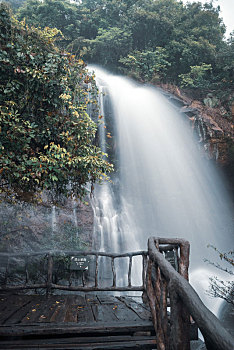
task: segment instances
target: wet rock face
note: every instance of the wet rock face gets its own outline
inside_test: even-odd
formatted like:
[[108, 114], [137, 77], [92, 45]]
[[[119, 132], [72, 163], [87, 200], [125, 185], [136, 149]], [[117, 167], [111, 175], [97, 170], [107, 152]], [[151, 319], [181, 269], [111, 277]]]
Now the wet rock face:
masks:
[[0, 251], [36, 251], [57, 249], [60, 250], [67, 250], [72, 249], [76, 250], [89, 249], [92, 245], [93, 221], [93, 211], [88, 199], [86, 199], [87, 205], [77, 201], [68, 201], [61, 207], [55, 207], [49, 206], [28, 204], [24, 203], [16, 204], [11, 204], [4, 202], [0, 203]]
[[193, 100], [184, 94], [178, 87], [167, 84], [162, 84], [161, 87], [174, 104], [178, 106], [179, 111], [187, 115], [191, 122], [191, 126], [197, 133], [200, 146], [207, 158], [215, 160], [220, 165], [226, 167], [233, 163], [233, 157], [234, 153], [231, 148], [232, 148], [234, 138], [233, 129], [233, 124], [231, 120], [229, 120], [223, 116], [222, 108], [214, 108], [204, 105], [201, 101]]

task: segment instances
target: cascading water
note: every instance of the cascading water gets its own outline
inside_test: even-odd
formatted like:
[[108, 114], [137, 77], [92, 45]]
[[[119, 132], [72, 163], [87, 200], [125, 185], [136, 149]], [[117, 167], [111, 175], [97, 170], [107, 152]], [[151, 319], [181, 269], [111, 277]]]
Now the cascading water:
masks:
[[52, 208], [51, 217], [51, 222], [52, 234], [54, 234], [56, 232], [57, 226], [56, 212], [56, 208], [53, 204]]
[[[94, 230], [100, 237], [101, 241], [100, 246], [102, 250], [117, 251], [131, 251], [145, 248], [149, 236], [168, 237], [180, 237], [189, 240], [191, 244], [191, 259], [190, 280], [199, 291], [199, 282], [204, 278], [207, 282], [207, 276], [212, 274], [202, 259], [211, 257], [212, 251], [206, 247], [211, 243], [222, 251], [228, 251], [232, 245], [232, 233], [233, 225], [231, 217], [231, 203], [215, 167], [200, 154], [193, 134], [188, 121], [183, 115], [178, 113], [171, 103], [155, 88], [139, 85], [126, 78], [114, 76], [99, 68], [94, 68], [99, 88], [105, 85], [105, 97], [101, 97], [102, 114], [106, 119], [109, 113], [114, 117], [115, 141], [117, 146], [116, 157], [116, 169], [112, 186], [108, 183], [98, 187], [95, 194], [96, 200], [94, 204], [96, 223]], [[109, 99], [113, 113], [106, 110], [103, 99]]]

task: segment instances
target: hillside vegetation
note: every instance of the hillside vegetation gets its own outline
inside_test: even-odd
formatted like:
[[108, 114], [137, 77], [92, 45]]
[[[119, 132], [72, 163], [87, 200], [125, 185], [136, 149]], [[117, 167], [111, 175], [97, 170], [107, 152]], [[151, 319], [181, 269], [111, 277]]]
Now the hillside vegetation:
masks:
[[231, 107], [233, 99], [234, 49], [232, 34], [228, 40], [224, 40], [225, 27], [219, 15], [219, 7], [213, 6], [211, 1], [204, 4], [197, 2], [185, 4], [180, 1], [168, 0], [85, 0], [75, 3], [58, 0], [46, 0], [42, 2], [35, 0], [27, 0], [16, 14], [20, 20], [26, 19], [26, 23], [43, 27], [59, 28], [65, 37], [60, 41], [60, 45], [67, 48], [71, 52], [83, 57], [86, 62], [97, 63], [116, 71], [124, 73], [143, 81], [158, 83], [162, 82], [172, 83], [185, 89], [196, 98], [203, 99], [209, 94], [209, 105], [216, 107], [222, 104], [225, 108], [224, 113], [225, 117], [231, 117]]
[[39, 200], [42, 191], [46, 189], [51, 195], [51, 199], [54, 203], [61, 196], [69, 197], [74, 196], [81, 198], [85, 195], [87, 183], [96, 181], [106, 176], [106, 172], [110, 171], [113, 167], [103, 159], [103, 153], [94, 143], [96, 131], [96, 124], [92, 121], [87, 112], [87, 108], [93, 102], [95, 106], [96, 89], [93, 75], [89, 76], [83, 61], [71, 54], [56, 47], [54, 43], [57, 36], [62, 35], [58, 29], [29, 27], [25, 21], [20, 22], [15, 19], [5, 5], [0, 5], [0, 25], [1, 31], [0, 42], [1, 46], [0, 59], [1, 64], [0, 73], [0, 130], [1, 134], [0, 143], [1, 158], [0, 163], [1, 184], [0, 191], [9, 199], [21, 198], [31, 200], [37, 194]]

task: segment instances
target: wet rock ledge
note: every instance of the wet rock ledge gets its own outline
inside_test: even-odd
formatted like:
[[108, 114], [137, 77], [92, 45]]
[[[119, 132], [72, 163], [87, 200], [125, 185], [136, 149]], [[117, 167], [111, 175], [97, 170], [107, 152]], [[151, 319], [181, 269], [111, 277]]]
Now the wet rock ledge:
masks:
[[176, 86], [168, 84], [162, 84], [158, 87], [164, 95], [176, 106], [178, 110], [186, 115], [190, 119], [192, 128], [195, 130], [198, 136], [198, 142], [201, 150], [203, 151], [206, 158], [215, 162], [219, 166], [226, 177], [228, 185], [230, 191], [234, 192], [234, 126], [233, 122], [234, 118], [234, 107], [232, 110], [232, 119], [229, 119], [223, 115], [226, 111], [222, 108], [213, 108], [206, 106], [201, 102], [197, 100], [194, 100], [187, 96]]

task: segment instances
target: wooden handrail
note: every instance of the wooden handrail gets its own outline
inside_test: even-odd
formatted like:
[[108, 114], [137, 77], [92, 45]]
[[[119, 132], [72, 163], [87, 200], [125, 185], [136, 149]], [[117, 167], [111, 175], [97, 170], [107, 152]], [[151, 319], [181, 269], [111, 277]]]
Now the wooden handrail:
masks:
[[44, 256], [49, 254], [53, 256], [64, 256], [81, 255], [85, 256], [92, 255], [97, 256], [95, 255], [101, 256], [117, 258], [128, 257], [142, 255], [148, 255], [148, 251], [144, 251], [144, 250], [140, 251], [123, 253], [122, 254], [116, 253], [111, 253], [92, 251], [79, 251], [75, 250], [71, 251], [55, 250], [52, 251], [50, 250], [46, 251], [34, 252], [6, 253], [0, 252], [0, 258], [3, 257], [10, 257], [8, 258], [17, 257], [26, 257], [26, 256], [30, 257], [44, 255]]
[[[158, 350], [165, 350], [169, 349], [178, 350], [185, 350], [190, 349], [188, 327], [184, 324], [187, 322], [187, 310], [197, 324], [203, 335], [205, 340], [206, 346], [208, 350], [233, 350], [234, 340], [230, 334], [226, 330], [221, 323], [203, 303], [188, 281], [178, 273], [164, 257], [162, 253], [158, 249], [157, 245], [166, 240], [152, 237], [148, 240], [149, 262], [149, 266], [147, 279], [148, 287], [147, 291], [149, 296], [152, 314], [155, 315], [157, 307], [160, 291], [153, 287], [152, 274], [152, 268], [154, 263], [158, 274], [160, 274], [161, 282], [166, 281], [169, 292], [171, 305], [170, 320], [171, 325], [170, 330], [164, 328], [160, 325], [166, 320], [155, 319], [155, 316], [153, 318], [156, 330], [159, 334], [157, 345]], [[182, 255], [182, 267], [180, 272], [187, 274], [187, 270], [186, 263], [187, 257], [185, 256], [188, 252], [188, 242], [180, 240], [176, 243], [185, 250]], [[165, 340], [168, 335], [169, 331], [170, 344]], [[166, 243], [170, 242], [174, 244], [175, 240], [168, 239]], [[164, 330], [167, 334], [163, 334]]]
[[[203, 335], [208, 350], [232, 350], [234, 342], [231, 336], [223, 327], [220, 322], [204, 305], [197, 294], [188, 281], [189, 251], [189, 242], [181, 239], [173, 239], [157, 238], [151, 237], [148, 241], [148, 251], [141, 251], [121, 254], [90, 251], [49, 251], [17, 253], [0, 253], [0, 261], [1, 257], [6, 259], [6, 272], [4, 282], [0, 289], [4, 291], [8, 291], [28, 289], [46, 289], [47, 295], [53, 289], [88, 292], [93, 291], [143, 291], [147, 293], [151, 310], [153, 322], [157, 336], [157, 350], [189, 350], [190, 346], [189, 337], [190, 315], [197, 324]], [[53, 284], [53, 270], [54, 258], [68, 256], [78, 256], [76, 255], [89, 256], [95, 256], [94, 267], [95, 272], [94, 285], [75, 286], [70, 284], [68, 285], [61, 285], [56, 282]], [[29, 258], [38, 256], [47, 257], [47, 281], [44, 283], [39, 283], [29, 284]], [[9, 260], [16, 257], [25, 259], [25, 283], [21, 285], [10, 285], [7, 283], [9, 279]], [[100, 266], [99, 261], [99, 257], [106, 257], [111, 259], [112, 285], [103, 287], [99, 286], [98, 279], [99, 270]], [[116, 278], [115, 258], [128, 258], [127, 282], [127, 286], [118, 286]], [[132, 263], [135, 256], [142, 256], [142, 285], [132, 286]], [[175, 268], [166, 260], [165, 255], [168, 252], [174, 252], [175, 264]], [[170, 316], [168, 315], [167, 308], [168, 295], [170, 300]]]
[[[0, 261], [3, 256], [7, 261], [4, 283], [0, 287], [0, 291], [8, 291], [34, 289], [46, 289], [46, 293], [49, 294], [53, 288], [54, 289], [72, 291], [80, 291], [84, 292], [97, 291], [144, 291], [146, 282], [145, 283], [146, 275], [146, 266], [148, 251], [142, 251], [117, 254], [119, 253], [111, 253], [91, 251], [61, 251], [57, 250], [55, 251], [28, 252], [20, 253], [0, 253]], [[59, 257], [67, 257], [69, 256], [94, 256], [95, 260], [95, 267], [94, 285], [84, 285], [83, 273], [82, 276], [82, 281], [83, 285], [74, 286], [69, 283], [69, 285], [64, 285], [56, 283], [53, 283], [53, 274], [54, 258]], [[30, 257], [40, 257], [40, 256], [47, 259], [47, 281], [44, 283], [30, 283], [28, 270], [29, 260]], [[21, 258], [25, 260], [25, 284], [9, 285], [8, 280], [8, 268], [9, 260], [13, 258]], [[109, 286], [100, 286], [98, 277], [100, 268], [99, 259], [101, 257], [105, 257], [111, 259], [111, 267], [113, 283]], [[125, 258], [129, 258], [128, 271], [127, 270], [128, 280], [126, 286], [118, 286], [116, 276], [115, 259], [120, 258]], [[137, 286], [132, 286], [132, 258], [138, 256], [142, 256], [142, 284]], [[71, 281], [69, 277], [69, 282]], [[70, 275], [71, 277], [71, 270]]]

